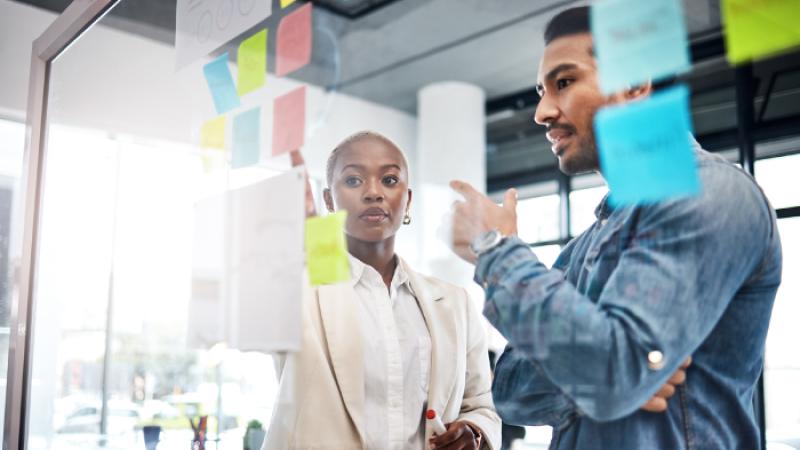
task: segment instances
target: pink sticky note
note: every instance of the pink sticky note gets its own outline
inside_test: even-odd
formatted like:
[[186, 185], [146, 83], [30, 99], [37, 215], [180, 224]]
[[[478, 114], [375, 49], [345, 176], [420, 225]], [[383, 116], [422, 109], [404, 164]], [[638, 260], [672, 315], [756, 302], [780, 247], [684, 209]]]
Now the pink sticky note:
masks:
[[295, 10], [282, 19], [278, 26], [277, 33], [277, 49], [276, 76], [283, 76], [303, 67], [310, 62], [312, 43], [312, 3], [308, 3]]
[[273, 114], [273, 128], [272, 133], [273, 137], [272, 152], [273, 157], [285, 152], [299, 149], [304, 145], [305, 122], [305, 87], [300, 87], [282, 96], [275, 99]]

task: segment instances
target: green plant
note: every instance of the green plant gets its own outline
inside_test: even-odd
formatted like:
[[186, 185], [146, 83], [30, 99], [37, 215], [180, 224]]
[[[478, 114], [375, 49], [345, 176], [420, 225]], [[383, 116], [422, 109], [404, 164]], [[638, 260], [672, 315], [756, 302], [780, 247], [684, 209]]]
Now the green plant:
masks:
[[250, 420], [247, 424], [247, 429], [263, 429], [263, 425], [260, 421], [256, 420]]

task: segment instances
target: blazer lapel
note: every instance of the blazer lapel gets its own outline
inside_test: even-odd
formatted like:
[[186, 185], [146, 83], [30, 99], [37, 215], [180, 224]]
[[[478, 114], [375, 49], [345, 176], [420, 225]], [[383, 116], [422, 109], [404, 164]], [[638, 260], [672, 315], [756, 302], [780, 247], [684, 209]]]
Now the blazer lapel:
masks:
[[[364, 436], [364, 361], [362, 339], [358, 325], [361, 321], [355, 299], [355, 293], [350, 283], [342, 283], [334, 285], [326, 285], [318, 287], [319, 299], [319, 305], [329, 352], [335, 375], [345, 406], [363, 442]], [[324, 414], [324, 410], [319, 413]]]
[[[433, 409], [441, 416], [455, 385], [456, 379], [454, 359], [457, 351], [456, 334], [456, 319], [447, 302], [442, 301], [444, 293], [439, 287], [434, 285], [405, 265], [411, 286], [424, 317], [431, 337], [431, 364], [430, 379], [428, 389], [428, 408]], [[430, 433], [426, 431], [426, 441], [430, 437]]]

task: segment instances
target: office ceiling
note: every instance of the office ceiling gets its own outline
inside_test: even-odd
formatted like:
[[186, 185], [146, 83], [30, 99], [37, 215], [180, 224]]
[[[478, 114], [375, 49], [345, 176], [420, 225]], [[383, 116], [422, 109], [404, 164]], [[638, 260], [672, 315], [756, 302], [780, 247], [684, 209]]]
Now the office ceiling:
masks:
[[[296, 73], [297, 78], [415, 114], [417, 91], [426, 84], [444, 80], [459, 80], [483, 87], [489, 100], [530, 88], [533, 84], [537, 62], [542, 50], [541, 36], [544, 25], [557, 12], [567, 7], [588, 3], [582, 0], [312, 0], [317, 6], [314, 15], [316, 31], [312, 65]], [[167, 43], [174, 42], [175, 0], [122, 0], [103, 22]], [[719, 28], [719, 0], [683, 0], [689, 33], [695, 34]], [[69, 4], [69, 0], [16, 0], [60, 13]], [[274, 14], [267, 22], [267, 27], [280, 16]], [[277, 0], [272, 10], [281, 11]]]

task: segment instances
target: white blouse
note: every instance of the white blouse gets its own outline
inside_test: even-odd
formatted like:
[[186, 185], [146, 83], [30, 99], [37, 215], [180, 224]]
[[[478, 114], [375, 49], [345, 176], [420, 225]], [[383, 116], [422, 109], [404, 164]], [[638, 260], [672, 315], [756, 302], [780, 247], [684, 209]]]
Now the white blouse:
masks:
[[350, 255], [353, 286], [360, 306], [361, 328], [364, 343], [365, 407], [365, 436], [367, 449], [423, 450], [427, 447], [424, 441], [424, 413], [426, 408], [431, 356], [431, 338], [421, 310], [411, 289], [407, 275], [399, 262], [388, 290], [379, 272]]

